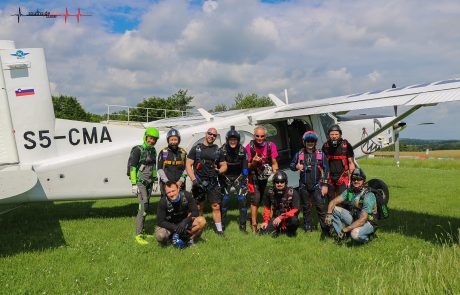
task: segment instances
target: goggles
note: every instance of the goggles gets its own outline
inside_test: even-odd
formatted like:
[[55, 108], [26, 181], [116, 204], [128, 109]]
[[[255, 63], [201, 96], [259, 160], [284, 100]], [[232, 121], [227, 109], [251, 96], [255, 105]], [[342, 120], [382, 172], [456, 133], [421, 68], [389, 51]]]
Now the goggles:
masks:
[[215, 134], [211, 132], [209, 132], [208, 130], [207, 135], [212, 136], [215, 138], [217, 137], [217, 134]]

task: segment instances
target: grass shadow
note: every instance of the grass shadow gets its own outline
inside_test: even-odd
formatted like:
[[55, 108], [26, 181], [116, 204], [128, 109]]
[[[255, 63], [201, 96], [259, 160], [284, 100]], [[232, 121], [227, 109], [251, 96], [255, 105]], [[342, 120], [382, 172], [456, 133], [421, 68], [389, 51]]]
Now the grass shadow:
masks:
[[445, 216], [441, 216], [396, 209], [392, 209], [388, 220], [381, 221], [377, 233], [382, 232], [392, 232], [401, 234], [406, 236], [418, 238], [436, 244], [450, 245], [459, 243], [459, 235], [458, 228], [460, 228], [460, 218]]
[[[137, 213], [138, 204], [135, 202], [119, 206], [94, 208], [93, 206], [96, 201], [77, 201], [75, 202], [64, 202], [54, 203], [50, 202], [42, 203], [30, 203], [16, 209], [6, 214], [0, 215], [0, 257], [6, 257], [15, 255], [26, 252], [37, 251], [41, 251], [66, 246], [66, 242], [60, 224], [60, 220], [78, 220], [94, 218], [114, 218], [133, 217], [133, 232], [134, 230], [134, 220]], [[158, 200], [151, 200], [150, 206], [148, 212], [149, 216], [146, 221], [146, 231], [151, 234], [156, 223], [156, 213]]]

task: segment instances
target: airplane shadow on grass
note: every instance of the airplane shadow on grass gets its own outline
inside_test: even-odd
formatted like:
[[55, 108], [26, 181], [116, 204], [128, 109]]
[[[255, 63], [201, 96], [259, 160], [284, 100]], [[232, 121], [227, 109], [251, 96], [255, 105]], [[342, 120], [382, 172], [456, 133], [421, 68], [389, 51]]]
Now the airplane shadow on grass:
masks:
[[[80, 201], [76, 202], [68, 202], [56, 204], [52, 203], [37, 203], [27, 204], [8, 213], [0, 216], [0, 257], [6, 257], [28, 252], [39, 251], [61, 247], [67, 245], [61, 228], [60, 221], [65, 220], [80, 220], [91, 218], [113, 218], [132, 217], [133, 221], [131, 225], [134, 231], [135, 224], [134, 219], [137, 214], [138, 203], [136, 202], [120, 206], [93, 208], [95, 201]], [[152, 220], [152, 213], [155, 217], [158, 202], [154, 200], [151, 205], [148, 211], [150, 215], [146, 222], [146, 228], [153, 228], [148, 233], [152, 233], [156, 219]]]

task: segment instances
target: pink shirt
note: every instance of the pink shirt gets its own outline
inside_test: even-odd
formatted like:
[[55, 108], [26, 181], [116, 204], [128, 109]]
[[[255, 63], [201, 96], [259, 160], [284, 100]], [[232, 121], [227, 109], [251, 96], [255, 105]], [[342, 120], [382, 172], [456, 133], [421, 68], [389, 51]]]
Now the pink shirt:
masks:
[[[264, 146], [263, 147], [259, 147], [255, 144], [254, 143], [254, 148], [256, 152], [257, 155], [262, 158], [262, 164], [260, 165], [266, 164], [268, 163], [267, 154], [267, 142], [264, 142]], [[273, 142], [270, 142], [271, 146], [271, 155], [272, 159], [276, 159], [278, 156], [278, 154], [276, 146]], [[252, 161], [252, 158], [250, 144], [246, 145], [246, 150], [248, 154], [248, 162]]]

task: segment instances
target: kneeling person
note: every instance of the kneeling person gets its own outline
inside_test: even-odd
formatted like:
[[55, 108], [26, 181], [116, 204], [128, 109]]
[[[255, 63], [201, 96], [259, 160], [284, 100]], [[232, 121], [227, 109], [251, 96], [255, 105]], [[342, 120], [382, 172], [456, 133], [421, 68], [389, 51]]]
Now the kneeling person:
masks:
[[[299, 194], [292, 187], [288, 187], [288, 177], [284, 171], [277, 171], [273, 178], [274, 188], [268, 190], [264, 200], [264, 212], [263, 214], [264, 222], [260, 227], [262, 233], [269, 233], [274, 234], [285, 233], [290, 236], [295, 236], [299, 224], [298, 215], [300, 203]], [[270, 215], [273, 210], [271, 220]]]
[[191, 246], [201, 234], [206, 224], [205, 218], [200, 216], [195, 201], [189, 192], [180, 191], [176, 182], [168, 181], [165, 185], [165, 189], [166, 197], [162, 197], [157, 208], [157, 222], [158, 228], [155, 233], [157, 241], [165, 245], [172, 240], [173, 245], [181, 248], [186, 246], [186, 243]]
[[[375, 195], [369, 191], [365, 182], [366, 176], [360, 168], [355, 168], [351, 178], [351, 187], [343, 192], [329, 203], [326, 219], [326, 223], [333, 226], [337, 236], [337, 242], [341, 242], [345, 240], [350, 233], [352, 239], [358, 242], [364, 243], [368, 241], [371, 234], [375, 231], [374, 227], [375, 221], [374, 217], [377, 216], [377, 205]], [[348, 200], [352, 207], [351, 212], [337, 205]]]

